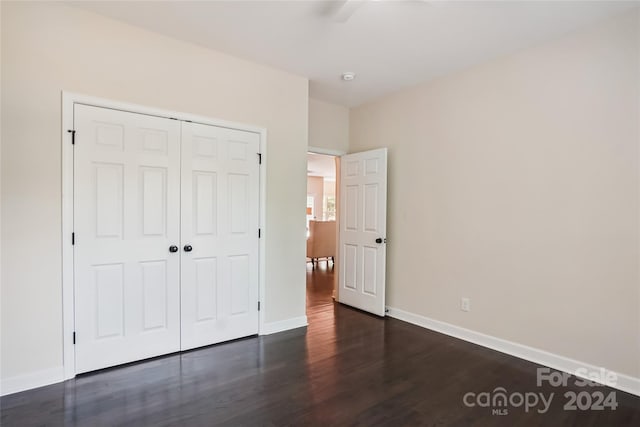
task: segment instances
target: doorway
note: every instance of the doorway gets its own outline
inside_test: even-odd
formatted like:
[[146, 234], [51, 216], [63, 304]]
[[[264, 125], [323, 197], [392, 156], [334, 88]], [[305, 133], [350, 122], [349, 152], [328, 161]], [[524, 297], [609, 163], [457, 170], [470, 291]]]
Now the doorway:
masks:
[[306, 212], [307, 235], [306, 254], [306, 309], [308, 321], [312, 323], [320, 318], [332, 317], [335, 292], [337, 248], [337, 222], [338, 214], [337, 191], [337, 162], [339, 158], [332, 155], [309, 152], [307, 158], [307, 189]]
[[[329, 312], [333, 316], [333, 300], [379, 316], [385, 317], [386, 269], [387, 149], [383, 147], [362, 152], [346, 154], [339, 156], [308, 152], [307, 237], [307, 317], [310, 324], [314, 321], [315, 313], [327, 321]], [[317, 199], [322, 193], [322, 205]], [[327, 298], [330, 289], [332, 299]], [[324, 183], [329, 184], [326, 192]], [[317, 221], [321, 214], [323, 220]], [[331, 181], [327, 176], [336, 178]]]

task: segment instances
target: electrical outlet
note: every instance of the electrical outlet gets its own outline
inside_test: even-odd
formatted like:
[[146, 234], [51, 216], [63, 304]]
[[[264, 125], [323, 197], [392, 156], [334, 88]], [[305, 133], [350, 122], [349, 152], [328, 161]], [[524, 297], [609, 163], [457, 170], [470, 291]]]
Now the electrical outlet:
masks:
[[468, 298], [463, 298], [465, 297], [461, 298], [461, 310], [466, 312], [470, 312], [471, 308], [470, 303], [470, 299]]

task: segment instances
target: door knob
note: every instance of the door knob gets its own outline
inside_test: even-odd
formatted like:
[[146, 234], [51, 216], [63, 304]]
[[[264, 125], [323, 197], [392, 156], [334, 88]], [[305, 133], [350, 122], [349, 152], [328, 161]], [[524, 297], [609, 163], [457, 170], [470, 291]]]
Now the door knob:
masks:
[[376, 238], [375, 242], [379, 244], [383, 243], [383, 239], [381, 238]]
[[193, 248], [192, 247], [191, 245], [185, 245], [183, 249], [184, 249], [185, 252], [191, 252]]
[[169, 252], [173, 253], [177, 252], [179, 248], [177, 246], [173, 245], [169, 247]]

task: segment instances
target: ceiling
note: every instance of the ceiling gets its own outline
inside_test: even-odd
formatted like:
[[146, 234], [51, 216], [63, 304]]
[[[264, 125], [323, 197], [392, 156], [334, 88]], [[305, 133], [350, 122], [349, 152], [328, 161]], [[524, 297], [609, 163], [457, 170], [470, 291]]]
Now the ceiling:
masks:
[[308, 176], [318, 176], [323, 177], [330, 180], [335, 180], [336, 172], [335, 157], [333, 156], [316, 154], [312, 153], [308, 153], [307, 172]]
[[[150, 30], [284, 70], [309, 78], [311, 97], [351, 107], [356, 106], [393, 91], [552, 39], [583, 26], [638, 6], [638, 2], [592, 1], [440, 1], [414, 0], [358, 1], [345, 22], [339, 22], [338, 11], [345, 1], [320, 1], [314, 0], [280, 1], [261, 0], [257, 1], [125, 1], [71, 2], [74, 6], [96, 12]], [[340, 75], [347, 71], [356, 72], [356, 79], [350, 82], [342, 81]]]

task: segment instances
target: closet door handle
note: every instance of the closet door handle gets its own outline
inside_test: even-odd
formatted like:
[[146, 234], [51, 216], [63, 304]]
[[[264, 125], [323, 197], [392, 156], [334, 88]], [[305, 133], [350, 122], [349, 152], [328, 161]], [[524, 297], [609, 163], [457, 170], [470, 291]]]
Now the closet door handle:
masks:
[[193, 248], [192, 247], [191, 245], [185, 245], [183, 249], [184, 249], [185, 252], [191, 252]]
[[174, 253], [178, 251], [180, 249], [177, 246], [173, 245], [169, 247], [169, 252]]

